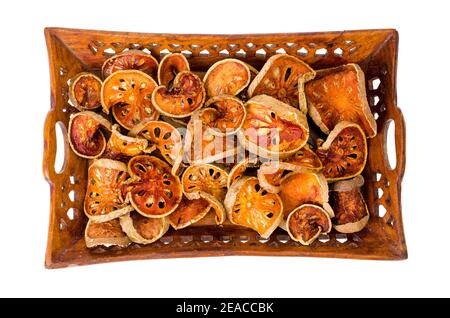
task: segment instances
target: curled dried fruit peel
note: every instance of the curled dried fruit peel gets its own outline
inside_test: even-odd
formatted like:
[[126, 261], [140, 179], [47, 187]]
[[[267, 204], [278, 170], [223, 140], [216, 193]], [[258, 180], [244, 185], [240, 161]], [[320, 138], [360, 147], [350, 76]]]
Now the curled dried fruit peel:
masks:
[[347, 121], [355, 123], [362, 127], [367, 137], [372, 138], [377, 135], [377, 129], [376, 122], [368, 104], [366, 95], [364, 74], [360, 67], [356, 64], [348, 64], [333, 68], [316, 71], [318, 72], [316, 78], [305, 85], [305, 93], [307, 101], [309, 114], [313, 120], [322, 131], [327, 134], [341, 121]]
[[297, 109], [267, 95], [260, 95], [252, 98], [245, 103], [247, 114], [242, 127], [238, 134], [239, 140], [246, 148], [250, 152], [266, 158], [276, 160], [279, 158], [285, 158], [290, 156], [305, 146], [309, 137], [309, 129], [306, 116]]
[[303, 204], [292, 211], [287, 218], [287, 231], [290, 237], [295, 241], [299, 242], [303, 245], [309, 245], [314, 242], [321, 233], [330, 233], [332, 226], [330, 216], [323, 208], [317, 205], [309, 204]]
[[151, 153], [156, 147], [153, 145], [148, 146], [148, 141], [143, 138], [126, 136], [121, 134], [119, 125], [113, 125], [111, 135], [107, 143], [105, 153], [105, 157], [113, 159], [117, 158], [119, 159], [124, 157], [126, 158], [135, 156], [140, 154], [147, 153]]
[[206, 96], [203, 83], [197, 75], [188, 71], [184, 71], [177, 74], [174, 80], [171, 88], [164, 86], [159, 86], [152, 92], [152, 102], [156, 109], [162, 114], [169, 117], [178, 118], [182, 118], [190, 116], [196, 110], [203, 106]]
[[185, 71], [190, 71], [190, 67], [188, 62], [185, 56], [181, 53], [171, 53], [173, 54], [168, 54], [164, 56], [161, 60], [159, 64], [158, 71], [158, 81], [159, 85], [162, 85], [167, 87], [171, 87], [175, 78], [178, 73]]
[[303, 113], [307, 113], [306, 100], [303, 91], [305, 82], [312, 80], [315, 76], [315, 71], [309, 65], [295, 57], [287, 54], [278, 54], [269, 58], [261, 70], [249, 86], [248, 91], [249, 97], [255, 96], [263, 94], [271, 96], [289, 105], [300, 109]]
[[168, 221], [166, 217], [158, 218], [148, 218], [141, 215], [135, 212], [132, 212], [120, 217], [120, 223], [123, 230], [127, 235], [131, 241], [136, 243], [143, 244], [149, 244], [153, 243], [162, 237], [166, 233], [170, 226]]
[[102, 66], [102, 70], [103, 78], [106, 78], [115, 72], [125, 70], [136, 70], [141, 71], [145, 73], [154, 78], [156, 78], [158, 67], [158, 61], [151, 55], [139, 50], [129, 50], [124, 52], [120, 53], [109, 58], [104, 62]]
[[104, 222], [109, 221], [130, 212], [133, 208], [129, 203], [123, 190], [123, 187], [128, 177], [127, 166], [122, 162], [109, 159], [97, 159], [90, 165], [88, 170], [87, 187], [84, 202], [84, 212], [89, 219], [95, 222]]
[[230, 188], [233, 183], [243, 176], [247, 168], [251, 165], [255, 163], [255, 161], [250, 158], [245, 158], [240, 162], [236, 163], [229, 172], [228, 175], [227, 183], [227, 187]]
[[251, 75], [249, 68], [247, 64], [239, 60], [231, 58], [229, 58], [217, 62], [210, 67], [204, 76], [203, 81], [205, 84], [206, 93], [208, 97], [212, 97], [224, 94], [233, 95], [237, 95], [247, 87], [250, 81]]
[[176, 210], [172, 214], [167, 217], [170, 224], [175, 230], [178, 230], [189, 226], [201, 220], [207, 215], [211, 208], [210, 204], [207, 200], [202, 198], [190, 200], [184, 196], [182, 200]]
[[88, 222], [86, 226], [85, 233], [85, 243], [87, 248], [92, 248], [98, 246], [105, 246], [107, 247], [112, 246], [127, 247], [131, 242], [127, 236], [122, 230], [119, 219], [114, 219], [109, 221], [101, 223], [96, 223], [90, 220]]
[[157, 86], [156, 82], [147, 74], [137, 70], [126, 70], [115, 72], [105, 79], [102, 85], [101, 96], [102, 108], [104, 112], [108, 114], [111, 108], [114, 117], [121, 126], [129, 130], [141, 122], [147, 119], [152, 120], [157, 120], [159, 116], [159, 112], [155, 108], [151, 100], [153, 91]]
[[367, 160], [368, 152], [366, 136], [360, 126], [356, 124], [348, 122], [340, 122], [331, 132], [324, 143], [317, 149], [317, 153], [324, 166], [323, 173], [328, 182], [332, 182], [351, 178], [361, 174], [365, 167]]
[[268, 238], [280, 223], [283, 217], [283, 203], [277, 194], [270, 193], [263, 189], [258, 183], [257, 177], [242, 177], [232, 185], [228, 192], [224, 201], [224, 205], [227, 213], [228, 219], [234, 224], [248, 227], [258, 232], [261, 237]]
[[70, 81], [69, 90], [69, 99], [74, 107], [81, 111], [88, 110], [92, 110], [97, 108], [101, 106], [101, 90], [102, 82], [100, 78], [95, 75], [91, 73], [83, 72], [78, 74]]
[[71, 148], [78, 156], [88, 159], [94, 159], [102, 155], [106, 147], [106, 139], [101, 129], [102, 127], [108, 130], [111, 130], [111, 123], [106, 119], [100, 115], [91, 111], [85, 111], [73, 114], [70, 116], [68, 132], [68, 141]]

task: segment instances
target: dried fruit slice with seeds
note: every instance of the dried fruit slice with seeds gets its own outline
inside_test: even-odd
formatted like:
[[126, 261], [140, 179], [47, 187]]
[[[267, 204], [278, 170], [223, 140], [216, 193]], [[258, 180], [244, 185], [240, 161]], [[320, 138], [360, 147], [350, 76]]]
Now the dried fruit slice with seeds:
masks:
[[203, 81], [205, 84], [206, 93], [208, 97], [212, 97], [224, 94], [232, 95], [236, 95], [246, 88], [250, 81], [251, 75], [247, 64], [237, 59], [228, 58], [217, 62], [210, 67], [204, 76]]
[[300, 109], [303, 113], [307, 112], [306, 104], [304, 95], [298, 93], [303, 90], [304, 83], [312, 80], [315, 76], [315, 71], [307, 64], [293, 56], [286, 54], [278, 54], [269, 58], [261, 70], [249, 86], [248, 93], [250, 97], [263, 94], [271, 96], [289, 105]]
[[361, 126], [367, 136], [371, 138], [375, 136], [377, 132], [376, 122], [368, 104], [366, 95], [364, 74], [360, 67], [356, 64], [348, 64], [334, 68], [319, 70], [315, 79], [305, 84], [305, 93], [307, 101], [309, 114], [313, 120], [322, 131], [327, 134], [341, 121], [347, 121], [355, 123]]
[[129, 70], [136, 70], [141, 71], [145, 73], [154, 78], [156, 78], [158, 67], [158, 63], [156, 59], [151, 55], [139, 50], [129, 50], [111, 57], [104, 62], [102, 66], [102, 70], [103, 78], [106, 78], [116, 71]]
[[114, 117], [120, 125], [126, 129], [131, 129], [145, 119], [155, 120], [159, 117], [159, 113], [154, 107], [151, 100], [152, 93], [158, 84], [148, 75], [142, 72], [134, 70], [127, 70], [125, 71], [117, 71], [104, 80], [102, 87], [101, 96], [103, 111], [108, 114], [111, 108]]
[[127, 247], [131, 242], [127, 236], [122, 230], [119, 219], [114, 219], [109, 221], [101, 223], [96, 223], [90, 220], [88, 222], [86, 226], [85, 233], [85, 243], [87, 248], [92, 248], [98, 246], [105, 246], [107, 247], [112, 246]]
[[169, 88], [165, 86], [158, 86], [154, 91], [152, 95], [152, 100], [153, 104], [159, 112], [169, 117], [180, 118], [187, 117], [202, 106], [206, 98], [205, 91], [203, 84], [199, 77], [193, 73], [188, 71], [184, 71], [177, 74], [173, 82], [173, 86]]
[[141, 215], [135, 212], [132, 212], [125, 215], [120, 218], [120, 223], [123, 230], [127, 235], [131, 241], [141, 244], [150, 244], [156, 241], [162, 237], [166, 233], [169, 228], [169, 223], [166, 217], [158, 218], [148, 218]]
[[101, 106], [101, 90], [102, 82], [100, 78], [95, 75], [87, 72], [83, 72], [78, 74], [70, 81], [69, 92], [69, 99], [74, 107], [81, 111], [88, 110], [92, 110], [97, 108]]
[[89, 159], [93, 159], [99, 157], [104, 151], [106, 147], [106, 140], [101, 128], [106, 128], [107, 130], [111, 130], [111, 124], [108, 120], [93, 112], [89, 111], [85, 111], [73, 114], [70, 117], [68, 132], [68, 140], [71, 148], [78, 156]]
[[283, 205], [281, 200], [277, 194], [270, 193], [263, 189], [259, 184], [257, 178], [253, 177], [242, 177], [232, 185], [228, 192], [224, 201], [225, 208], [227, 212], [228, 219], [234, 224], [248, 227], [258, 232], [261, 237], [268, 238], [281, 222], [283, 215]]
[[329, 214], [320, 206], [311, 204], [303, 204], [291, 212], [288, 217], [286, 226], [289, 236], [295, 241], [299, 242], [303, 245], [309, 245], [314, 242], [321, 233], [330, 233], [332, 226]]
[[187, 198], [192, 199], [199, 198], [201, 192], [209, 193], [220, 201], [224, 200], [227, 190], [228, 173], [218, 166], [211, 164], [195, 164], [188, 167], [184, 172], [181, 181], [183, 188], [183, 192]]
[[146, 155], [132, 157], [128, 164], [128, 169], [131, 179], [127, 181], [126, 190], [131, 203], [137, 212], [146, 217], [155, 218], [160, 218], [166, 216], [175, 211], [181, 200], [182, 196], [182, 189], [179, 178], [171, 173], [171, 167], [163, 161], [155, 157]]
[[144, 153], [151, 153], [156, 147], [152, 145], [150, 147], [147, 140], [143, 138], [125, 136], [120, 133], [120, 128], [117, 124], [113, 125], [111, 135], [107, 143], [107, 146], [103, 157], [111, 159], [120, 160], [135, 156]]
[[171, 53], [173, 54], [168, 54], [164, 56], [160, 62], [158, 69], [158, 81], [159, 85], [162, 85], [170, 88], [173, 84], [175, 78], [178, 73], [185, 71], [190, 71], [190, 67], [188, 62], [186, 58], [183, 54], [179, 53]]
[[365, 167], [368, 153], [366, 137], [362, 129], [356, 124], [348, 122], [340, 122], [329, 135], [326, 141], [318, 148], [317, 153], [324, 166], [323, 173], [326, 178], [329, 182], [351, 178], [361, 173]]
[[245, 104], [247, 113], [242, 128], [238, 133], [239, 139], [249, 151], [262, 157], [275, 159], [287, 157], [293, 154], [302, 148], [307, 142], [309, 135], [309, 129], [305, 115], [297, 109], [281, 102], [267, 95], [260, 95], [252, 98]]
[[88, 170], [87, 187], [84, 202], [84, 211], [88, 218], [96, 222], [105, 222], [114, 219], [131, 211], [133, 208], [126, 199], [126, 195], [123, 187], [128, 177], [127, 166], [122, 162], [109, 159], [98, 159], [91, 164]]
[[211, 208], [210, 204], [207, 200], [202, 198], [190, 200], [183, 195], [181, 202], [177, 208], [172, 214], [168, 216], [168, 220], [172, 227], [177, 230], [184, 228], [197, 222], [204, 218], [210, 210]]

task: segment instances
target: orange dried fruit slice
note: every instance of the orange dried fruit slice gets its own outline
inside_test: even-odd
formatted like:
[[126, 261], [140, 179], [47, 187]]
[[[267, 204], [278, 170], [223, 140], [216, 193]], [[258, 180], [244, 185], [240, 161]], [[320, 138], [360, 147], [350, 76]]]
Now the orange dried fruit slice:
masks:
[[281, 222], [283, 215], [283, 204], [279, 196], [268, 192], [259, 185], [257, 178], [253, 177], [242, 177], [232, 185], [228, 192], [224, 201], [225, 208], [227, 212], [228, 219], [234, 224], [248, 227], [258, 232], [261, 237], [268, 238]]
[[164, 56], [159, 65], [158, 70], [158, 81], [159, 85], [162, 85], [167, 87], [171, 87], [177, 74], [184, 71], [190, 71], [190, 67], [188, 62], [186, 58], [183, 54], [179, 53], [173, 53]]
[[336, 182], [332, 185], [330, 193], [330, 203], [335, 213], [334, 227], [336, 231], [343, 233], [353, 233], [361, 231], [368, 223], [370, 215], [363, 196], [360, 190], [360, 188], [364, 182], [362, 175], [349, 180]]
[[116, 124], [113, 125], [111, 135], [107, 143], [105, 152], [103, 156], [110, 159], [121, 160], [125, 160], [131, 157], [144, 153], [151, 153], [156, 147], [152, 145], [149, 146], [147, 139], [136, 137], [131, 137], [120, 134], [120, 127]]
[[252, 98], [245, 104], [247, 113], [242, 128], [238, 133], [240, 140], [249, 151], [263, 157], [276, 159], [290, 156], [302, 148], [307, 142], [309, 135], [309, 129], [306, 116], [297, 109], [267, 95], [260, 95]]
[[177, 208], [172, 214], [168, 216], [168, 220], [172, 227], [177, 230], [184, 228], [197, 222], [204, 218], [208, 213], [211, 208], [210, 204], [207, 200], [202, 198], [190, 200], [184, 196], [181, 202]]
[[106, 147], [106, 140], [101, 128], [106, 128], [107, 130], [111, 130], [111, 124], [108, 120], [93, 112], [89, 111], [85, 111], [73, 114], [70, 117], [68, 132], [68, 140], [72, 150], [79, 156], [84, 158], [91, 159], [99, 157], [104, 151]]
[[203, 81], [205, 84], [206, 93], [208, 97], [212, 97], [224, 94], [233, 95], [237, 95], [247, 87], [250, 81], [251, 75], [249, 68], [247, 64], [239, 60], [231, 58], [229, 58], [217, 62], [210, 67], [204, 76]]
[[108, 114], [111, 108], [114, 117], [120, 125], [126, 129], [131, 129], [136, 125], [146, 119], [156, 120], [159, 116], [158, 112], [154, 107], [151, 100], [152, 93], [158, 84], [148, 75], [140, 71], [134, 70], [116, 71], [103, 81], [101, 96], [103, 111]]
[[293, 56], [286, 54], [278, 54], [269, 58], [261, 70], [249, 86], [248, 93], [250, 97], [263, 94], [271, 96], [291, 106], [298, 108], [305, 113], [307, 112], [306, 104], [304, 95], [298, 93], [303, 90], [303, 86], [305, 82], [312, 80], [315, 76], [315, 71], [309, 65]]
[[171, 167], [163, 161], [155, 157], [146, 155], [140, 155], [132, 158], [128, 163], [128, 170], [131, 177], [127, 182], [126, 189], [131, 203], [137, 212], [146, 217], [155, 218], [160, 218], [168, 215], [175, 211], [181, 200], [182, 196], [182, 189], [179, 178], [171, 173]]
[[131, 241], [136, 243], [143, 244], [150, 244], [156, 241], [162, 237], [166, 233], [170, 226], [168, 221], [166, 217], [158, 218], [148, 218], [136, 212], [132, 212], [120, 217], [120, 223], [123, 230], [127, 235]]
[[192, 199], [200, 198], [200, 192], [208, 193], [222, 202], [225, 197], [227, 190], [228, 173], [224, 169], [212, 164], [195, 164], [187, 167], [182, 176], [181, 181], [183, 188], [183, 192], [187, 198]]
[[92, 110], [97, 108], [101, 106], [101, 90], [102, 82], [100, 78], [95, 75], [87, 72], [83, 72], [78, 74], [70, 81], [69, 92], [69, 99], [74, 107], [81, 111], [88, 110]]
[[230, 188], [233, 183], [243, 176], [248, 166], [252, 163], [253, 163], [251, 159], [249, 158], [245, 158], [240, 162], [236, 163], [232, 168], [228, 174], [227, 187]]
[[84, 202], [84, 211], [88, 218], [96, 222], [105, 222], [114, 219], [131, 211], [133, 208], [126, 199], [126, 195], [123, 188], [128, 177], [127, 166], [122, 162], [109, 159], [98, 159], [91, 164], [88, 170], [87, 187]]
[[103, 78], [106, 78], [116, 71], [131, 70], [136, 70], [141, 71], [145, 73], [154, 78], [156, 78], [158, 67], [158, 61], [151, 55], [139, 50], [129, 50], [111, 57], [104, 62], [102, 66], [102, 70]]
[[281, 169], [293, 171], [303, 170], [318, 171], [322, 170], [323, 165], [318, 155], [312, 150], [307, 143], [304, 147], [299, 150], [289, 157], [281, 160], [279, 163], [279, 166]]
[[107, 247], [112, 246], [127, 247], [131, 242], [127, 236], [122, 230], [119, 219], [114, 219], [109, 221], [101, 223], [96, 223], [90, 220], [88, 222], [86, 226], [85, 233], [85, 241], [86, 247], [91, 248], [98, 246], [105, 246]]
[[368, 152], [366, 136], [361, 128], [356, 124], [348, 122], [340, 122], [328, 136], [326, 141], [318, 148], [317, 153], [324, 166], [323, 173], [326, 178], [329, 182], [346, 179], [354, 177], [362, 172], [366, 164]]
[[265, 190], [271, 193], [279, 193], [280, 191], [281, 179], [286, 170], [278, 169], [275, 165], [263, 163], [260, 167], [257, 172], [257, 177], [260, 184]]
[[203, 83], [199, 77], [193, 73], [188, 71], [184, 71], [177, 74], [174, 80], [171, 88], [164, 86], [158, 86], [154, 91], [152, 95], [152, 100], [153, 104], [159, 112], [169, 117], [179, 118], [188, 117], [196, 110], [202, 107], [206, 97]]
[[288, 217], [286, 226], [289, 236], [295, 241], [299, 242], [303, 245], [309, 245], [315, 241], [321, 233], [330, 233], [332, 226], [330, 216], [323, 208], [317, 205], [309, 204], [303, 204], [291, 212]]
[[367, 136], [371, 138], [375, 136], [377, 132], [376, 122], [368, 104], [366, 95], [364, 74], [360, 67], [356, 64], [348, 64], [334, 68], [319, 70], [315, 79], [305, 84], [305, 93], [307, 101], [309, 114], [313, 120], [322, 131], [327, 134], [341, 121], [347, 121], [355, 123], [361, 126]]
[[218, 135], [226, 135], [235, 134], [241, 127], [246, 114], [245, 105], [237, 98], [230, 95], [219, 95], [209, 99], [206, 103], [204, 109], [199, 110], [195, 117], [202, 121], [205, 126], [210, 129]]

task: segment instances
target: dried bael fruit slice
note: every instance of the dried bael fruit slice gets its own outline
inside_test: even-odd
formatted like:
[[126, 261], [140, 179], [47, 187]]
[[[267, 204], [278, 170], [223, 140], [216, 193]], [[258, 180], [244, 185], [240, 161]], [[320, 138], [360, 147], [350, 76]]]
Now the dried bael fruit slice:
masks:
[[116, 123], [112, 128], [112, 132], [107, 144], [106, 151], [105, 149], [104, 157], [117, 160], [127, 159], [134, 156], [144, 153], [151, 153], [156, 147], [153, 145], [149, 146], [147, 140], [143, 138], [135, 137], [137, 138], [121, 135], [119, 126]]
[[88, 110], [92, 110], [97, 108], [101, 106], [101, 90], [102, 82], [100, 78], [95, 75], [87, 72], [83, 72], [78, 74], [71, 80], [69, 88], [69, 99], [74, 107], [81, 111]]
[[175, 211], [170, 215], [168, 217], [169, 222], [174, 229], [178, 230], [186, 227], [199, 221], [205, 217], [211, 208], [210, 203], [206, 200], [202, 198], [190, 200], [184, 196], [181, 202]]
[[163, 161], [155, 157], [146, 155], [140, 155], [132, 158], [128, 164], [128, 169], [131, 179], [127, 181], [126, 190], [131, 203], [137, 212], [146, 217], [155, 218], [160, 218], [168, 215], [174, 211], [180, 203], [182, 196], [182, 189], [179, 178], [171, 173], [171, 167]]
[[275, 159], [287, 157], [293, 154], [302, 148], [307, 142], [309, 135], [309, 129], [305, 115], [297, 109], [266, 95], [260, 95], [252, 98], [245, 104], [247, 113], [242, 128], [238, 133], [240, 140], [249, 151], [262, 157]]
[[106, 60], [102, 66], [102, 70], [103, 78], [106, 78], [116, 71], [129, 70], [138, 70], [143, 72], [154, 78], [156, 78], [158, 67], [158, 63], [156, 59], [151, 55], [139, 50], [128, 50], [128, 51], [120, 53]]
[[310, 116], [323, 132], [327, 134], [341, 121], [347, 121], [355, 123], [361, 126], [368, 137], [371, 138], [375, 136], [377, 132], [376, 122], [368, 104], [366, 95], [364, 73], [357, 64], [348, 64], [339, 67], [321, 70], [317, 71], [317, 78], [305, 84], [305, 92]]
[[172, 173], [176, 175], [181, 163], [183, 154], [183, 148], [181, 135], [177, 129], [168, 123], [160, 121], [144, 121], [129, 132], [129, 136], [139, 136], [144, 138], [151, 142], [159, 151], [166, 161], [167, 160], [172, 166]]
[[[251, 65], [247, 63], [246, 64], [250, 71], [250, 79], [249, 83], [251, 83], [257, 75], [258, 75], [259, 71]], [[243, 101], [246, 101], [251, 98], [248, 95], [248, 89], [245, 89], [238, 94], [237, 95], [238, 98]]]
[[127, 167], [123, 162], [107, 159], [98, 159], [91, 164], [88, 170], [87, 188], [84, 203], [84, 210], [86, 215], [95, 222], [105, 222], [116, 218], [129, 212], [133, 209], [127, 200], [123, 188], [125, 182], [128, 177]]
[[206, 92], [208, 97], [212, 97], [224, 94], [232, 95], [236, 95], [246, 88], [250, 81], [251, 75], [247, 64], [239, 60], [230, 58], [217, 62], [210, 67], [203, 78], [205, 85]]
[[229, 220], [234, 224], [251, 228], [258, 232], [261, 237], [268, 238], [281, 222], [283, 215], [283, 205], [278, 195], [269, 193], [259, 185], [257, 178], [253, 177], [243, 177], [233, 184], [227, 193], [224, 203]]
[[251, 164], [255, 162], [249, 158], [245, 158], [244, 160], [235, 164], [228, 174], [227, 187], [230, 188], [233, 183], [243, 176], [247, 168], [250, 164]]
[[265, 190], [271, 193], [279, 193], [280, 191], [281, 179], [286, 170], [279, 169], [272, 165], [264, 163], [260, 167], [257, 172], [257, 177], [260, 184]]
[[329, 182], [351, 178], [361, 173], [365, 166], [368, 154], [366, 137], [362, 129], [356, 124], [348, 122], [340, 122], [328, 136], [326, 141], [318, 148], [317, 153], [321, 160], [324, 166], [323, 173], [326, 178]]
[[165, 86], [160, 86], [155, 89], [152, 95], [152, 100], [153, 104], [159, 112], [169, 117], [180, 118], [187, 117], [202, 106], [205, 100], [205, 90], [202, 82], [198, 76], [191, 72], [187, 71], [184, 71], [177, 74], [173, 82], [173, 86], [169, 88]]
[[245, 105], [237, 98], [230, 95], [220, 95], [211, 98], [207, 101], [204, 108], [198, 111], [195, 115], [207, 128], [211, 129], [214, 134], [221, 135], [226, 135], [235, 134], [241, 127], [246, 114]]
[[109, 221], [101, 223], [96, 223], [90, 220], [88, 222], [86, 226], [85, 233], [85, 239], [86, 247], [91, 248], [98, 246], [112, 246], [127, 247], [131, 242], [127, 236], [122, 230], [119, 219], [114, 219]]
[[361, 175], [350, 180], [336, 182], [332, 185], [330, 193], [330, 203], [335, 213], [335, 219], [333, 227], [339, 232], [344, 233], [353, 233], [361, 231], [367, 224], [369, 219], [369, 212], [361, 192], [360, 193], [360, 188], [365, 181]]
[[313, 204], [303, 204], [291, 212], [288, 217], [286, 226], [289, 236], [295, 241], [299, 242], [303, 245], [309, 245], [314, 242], [321, 233], [330, 233], [332, 226], [329, 214], [321, 207]]
[[303, 84], [311, 80], [315, 77], [315, 71], [307, 64], [293, 56], [285, 54], [278, 54], [269, 58], [261, 70], [249, 86], [248, 93], [250, 97], [263, 94], [271, 96], [291, 106], [299, 108], [302, 112], [306, 113], [307, 111], [305, 98], [303, 94], [299, 94], [299, 91], [303, 91]]
[[150, 244], [156, 241], [162, 237], [166, 233], [169, 228], [169, 223], [167, 218], [148, 218], [141, 215], [135, 212], [132, 212], [125, 215], [120, 218], [120, 223], [123, 230], [127, 235], [131, 241], [141, 244]]
[[183, 54], [179, 53], [173, 53], [164, 56], [159, 65], [158, 70], [158, 81], [159, 85], [162, 85], [170, 88], [173, 84], [175, 78], [178, 73], [185, 71], [190, 71], [190, 67], [188, 62], [186, 58]]
[[126, 129], [131, 129], [136, 125], [146, 119], [156, 120], [159, 116], [159, 114], [154, 107], [151, 100], [152, 93], [157, 86], [155, 81], [148, 75], [142, 72], [134, 70], [127, 70], [125, 71], [117, 71], [104, 80], [102, 88], [101, 96], [103, 111], [108, 114], [111, 107], [114, 117], [120, 125]]
[[318, 155], [312, 150], [308, 144], [302, 148], [289, 157], [281, 160], [279, 164], [280, 169], [295, 171], [303, 170], [318, 171], [322, 170], [323, 165]]
[[307, 172], [291, 172], [283, 177], [281, 181], [280, 190], [279, 194], [284, 206], [284, 218], [286, 219], [290, 212], [299, 206], [306, 203], [318, 204], [323, 206], [331, 216], [333, 216], [333, 212], [328, 204], [328, 185], [322, 174]]
[[79, 156], [84, 158], [91, 159], [99, 157], [104, 151], [106, 147], [106, 140], [101, 128], [101, 126], [111, 131], [111, 124], [108, 120], [93, 112], [89, 111], [84, 111], [71, 115], [70, 118], [68, 132], [68, 140], [72, 150]]

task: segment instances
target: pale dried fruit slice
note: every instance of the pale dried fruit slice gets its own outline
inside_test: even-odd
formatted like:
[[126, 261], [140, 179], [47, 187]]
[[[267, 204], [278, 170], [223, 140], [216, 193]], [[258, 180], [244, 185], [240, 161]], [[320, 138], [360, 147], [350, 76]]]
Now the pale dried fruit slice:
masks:
[[305, 84], [305, 92], [310, 116], [323, 132], [327, 134], [341, 121], [347, 121], [355, 123], [361, 126], [368, 137], [371, 138], [375, 136], [377, 132], [376, 122], [368, 104], [366, 95], [364, 74], [360, 67], [356, 64], [348, 64], [334, 68], [319, 70], [315, 79]]
[[91, 248], [98, 246], [105, 246], [107, 247], [112, 246], [127, 247], [131, 242], [127, 236], [122, 230], [119, 219], [114, 219], [109, 221], [101, 223], [96, 223], [90, 220], [88, 222], [86, 226], [85, 233], [85, 239], [86, 247]]
[[295, 108], [266, 95], [260, 95], [252, 98], [245, 104], [247, 113], [242, 128], [238, 133], [240, 140], [249, 151], [262, 157], [275, 159], [287, 157], [293, 154], [302, 148], [307, 142], [309, 135], [309, 129], [306, 117], [302, 112]]
[[199, 221], [205, 217], [211, 208], [210, 204], [207, 200], [202, 198], [190, 200], [184, 196], [177, 208], [172, 214], [168, 216], [168, 220], [172, 227], [177, 230], [184, 228]]
[[185, 71], [190, 71], [190, 67], [188, 62], [186, 58], [183, 54], [179, 53], [173, 53], [164, 56], [159, 65], [158, 70], [158, 81], [159, 85], [162, 85], [170, 88], [173, 84], [175, 78], [178, 73]]
[[123, 189], [125, 182], [128, 177], [127, 167], [123, 162], [107, 159], [98, 159], [91, 164], [88, 170], [87, 187], [84, 202], [84, 211], [88, 218], [96, 222], [105, 222], [116, 218], [129, 212], [133, 209], [127, 200]]
[[183, 147], [181, 135], [177, 129], [168, 123], [160, 121], [144, 121], [129, 132], [129, 136], [140, 136], [150, 141], [152, 145], [156, 146], [156, 147], [164, 158], [166, 160], [172, 165], [172, 173], [176, 175], [180, 166], [183, 155]]
[[260, 184], [265, 190], [271, 193], [279, 193], [280, 191], [281, 180], [285, 170], [279, 169], [274, 165], [265, 163], [263, 163], [260, 167], [257, 172], [257, 177]]
[[268, 238], [281, 222], [283, 215], [283, 204], [277, 194], [270, 193], [263, 189], [259, 184], [257, 178], [253, 177], [242, 177], [232, 185], [228, 192], [224, 201], [225, 208], [227, 212], [228, 219], [234, 224], [248, 227], [258, 232], [261, 237]]
[[179, 178], [171, 173], [171, 167], [163, 161], [155, 157], [146, 155], [132, 157], [128, 164], [128, 170], [131, 178], [127, 183], [126, 190], [131, 203], [137, 212], [146, 217], [155, 218], [160, 218], [166, 216], [175, 211], [181, 200], [182, 196], [182, 189]]
[[251, 159], [250, 158], [246, 158], [243, 160], [235, 164], [228, 174], [227, 187], [230, 188], [233, 183], [243, 176], [248, 166], [253, 163]]
[[92, 110], [97, 108], [101, 106], [101, 90], [102, 82], [100, 78], [95, 75], [87, 72], [83, 72], [78, 74], [70, 81], [69, 92], [69, 99], [74, 107], [81, 111], [88, 110]]
[[335, 213], [334, 227], [336, 231], [343, 233], [353, 233], [361, 231], [368, 223], [370, 215], [367, 206], [360, 190], [360, 189], [364, 182], [362, 175], [349, 180], [336, 182], [332, 185], [330, 193], [330, 203]]
[[331, 209], [328, 209], [328, 185], [322, 174], [310, 172], [291, 172], [283, 177], [281, 181], [279, 194], [284, 206], [284, 218], [286, 219], [290, 212], [302, 204], [309, 203], [325, 206], [330, 215], [333, 216]]
[[351, 178], [360, 174], [363, 170], [366, 164], [368, 152], [366, 136], [361, 128], [356, 124], [348, 122], [340, 122], [328, 136], [326, 141], [318, 148], [317, 153], [324, 166], [323, 173], [326, 178], [329, 182]]
[[209, 99], [206, 103], [204, 108], [198, 111], [195, 115], [198, 119], [202, 121], [205, 127], [211, 129], [214, 134], [221, 135], [226, 135], [235, 134], [241, 127], [246, 114], [246, 110], [244, 104], [236, 97], [229, 95], [219, 95]]
[[152, 93], [157, 86], [155, 81], [148, 75], [142, 72], [134, 70], [126, 70], [124, 71], [118, 71], [106, 78], [102, 85], [101, 98], [103, 111], [108, 114], [111, 107], [114, 117], [120, 125], [126, 129], [131, 129], [136, 125], [146, 119], [155, 120], [159, 117], [159, 113], [154, 107], [151, 100]]
[[203, 78], [205, 85], [206, 93], [208, 97], [212, 97], [224, 94], [232, 95], [236, 95], [246, 88], [250, 81], [251, 75], [247, 64], [239, 60], [235, 59], [229, 58], [217, 62], [210, 67]]
[[154, 78], [156, 78], [158, 67], [158, 63], [156, 59], [151, 55], [139, 50], [129, 50], [111, 57], [104, 62], [102, 69], [103, 78], [106, 78], [116, 71], [129, 70], [136, 70], [141, 71], [145, 73]]
[[89, 111], [85, 111], [73, 114], [70, 117], [68, 132], [68, 140], [72, 150], [79, 156], [84, 158], [91, 159], [99, 157], [104, 151], [106, 147], [106, 140], [101, 128], [106, 128], [107, 130], [111, 130], [111, 124], [108, 120], [93, 112]]
[[151, 153], [156, 147], [153, 145], [148, 146], [148, 141], [143, 138], [126, 136], [121, 134], [119, 126], [116, 124], [113, 125], [111, 135], [107, 143], [106, 149], [103, 157], [118, 160], [125, 159], [144, 153]]
[[311, 80], [315, 77], [315, 71], [309, 65], [293, 56], [286, 54], [278, 54], [269, 58], [261, 70], [249, 86], [248, 93], [250, 97], [263, 94], [271, 96], [289, 105], [300, 109], [303, 113], [307, 113], [306, 103], [304, 95], [298, 93], [303, 91], [303, 84]]
[[[251, 83], [258, 74], [259, 72], [256, 68], [251, 65], [247, 63], [246, 64], [250, 71], [250, 79], [249, 83]], [[243, 101], [246, 101], [251, 98], [248, 95], [248, 86], [247, 89], [245, 89], [238, 94], [237, 95], [238, 98]]]
[[123, 230], [127, 235], [131, 241], [141, 244], [150, 244], [156, 241], [162, 237], [168, 230], [170, 225], [166, 217], [158, 218], [148, 218], [141, 215], [135, 212], [132, 212], [120, 217], [120, 223]]
[[299, 150], [289, 157], [281, 160], [279, 163], [280, 170], [281, 169], [293, 171], [307, 170], [312, 171], [319, 171], [323, 169], [323, 165], [318, 155], [312, 150], [307, 143], [304, 147]]
[[330, 216], [323, 208], [317, 205], [309, 204], [303, 204], [290, 213], [287, 220], [287, 231], [290, 237], [295, 241], [299, 242], [303, 245], [309, 245], [314, 242], [321, 233], [330, 233], [332, 226]]
[[193, 73], [188, 71], [184, 71], [177, 74], [173, 82], [173, 86], [169, 88], [165, 86], [158, 86], [154, 91], [152, 95], [152, 100], [153, 104], [159, 112], [169, 117], [180, 118], [187, 117], [202, 106], [206, 98], [205, 91], [203, 84], [199, 77]]
[[183, 188], [183, 192], [187, 198], [192, 199], [199, 198], [201, 192], [207, 193], [222, 201], [225, 197], [227, 190], [228, 173], [218, 166], [211, 164], [195, 164], [188, 167], [184, 172], [181, 181]]

